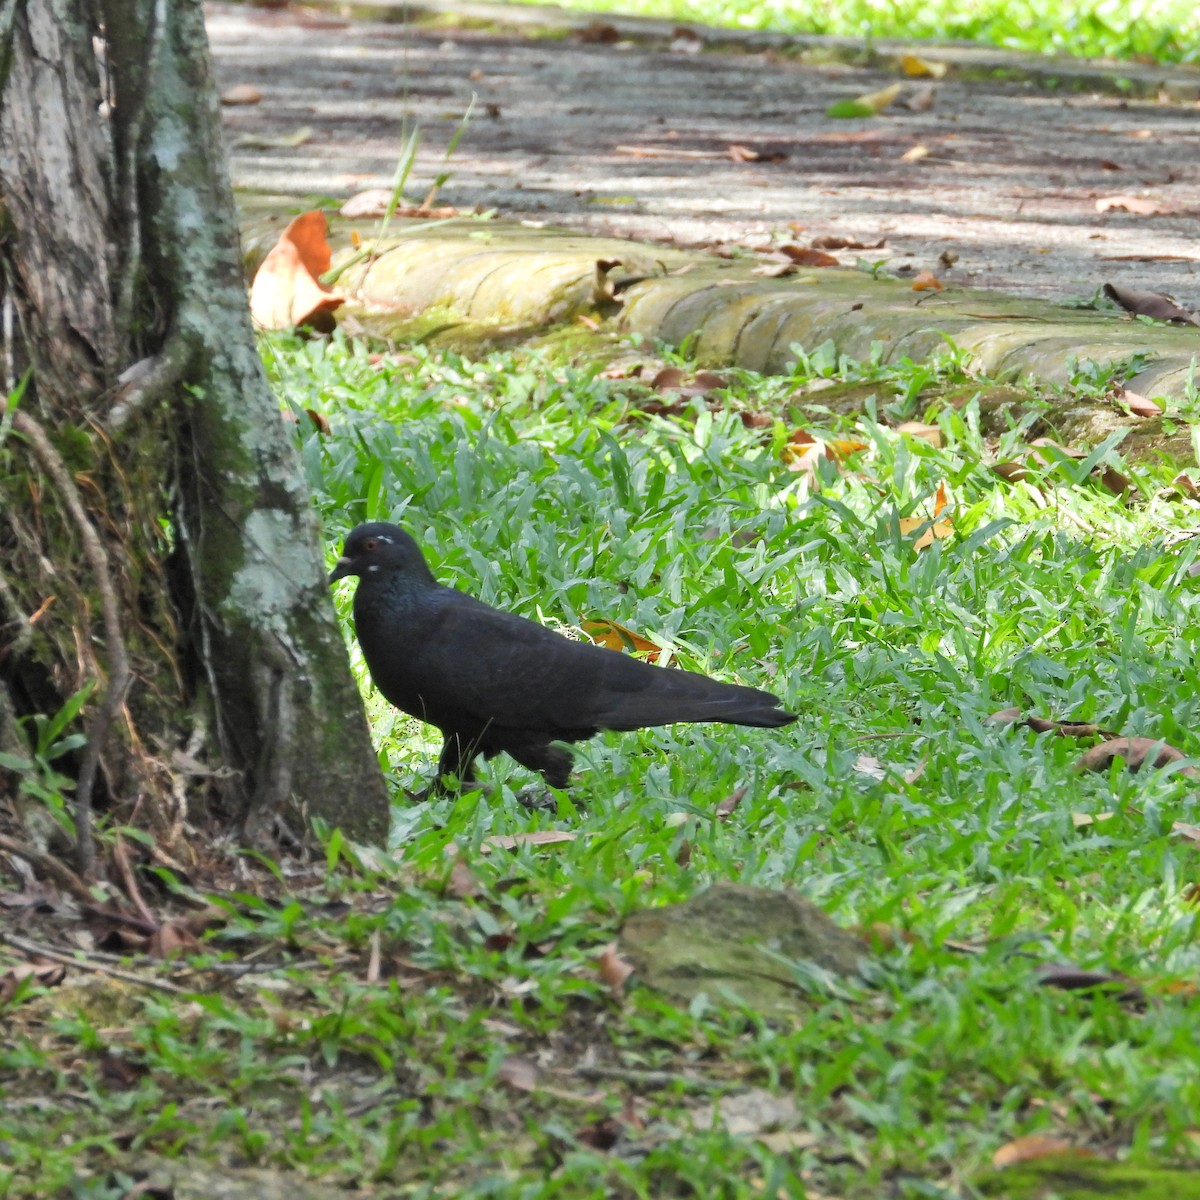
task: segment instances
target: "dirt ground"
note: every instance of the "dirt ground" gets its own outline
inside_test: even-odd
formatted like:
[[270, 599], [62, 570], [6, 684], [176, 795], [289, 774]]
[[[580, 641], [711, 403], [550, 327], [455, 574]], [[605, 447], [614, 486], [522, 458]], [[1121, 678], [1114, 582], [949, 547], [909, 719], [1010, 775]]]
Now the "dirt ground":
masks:
[[[888, 259], [889, 270], [932, 267], [948, 281], [1052, 299], [1090, 298], [1104, 282], [1171, 293], [1188, 309], [1200, 306], [1200, 71], [1075, 66], [962, 47], [920, 47], [920, 54], [954, 64], [943, 80], [906, 80], [898, 66], [899, 44], [879, 44], [873, 69], [835, 60], [848, 45], [830, 40], [750, 37], [714, 49], [716, 34], [682, 38], [660, 23], [622, 19], [589, 37], [586, 18], [496, 6], [443, 6], [440, 24], [403, 24], [401, 6], [267, 9], [211, 4], [209, 28], [221, 88], [252, 84], [262, 101], [224, 109], [234, 183], [245, 192], [340, 198], [390, 182], [407, 122], [419, 126], [423, 146], [408, 192], [419, 199], [442, 166], [443, 155], [473, 94], [478, 99], [467, 132], [452, 156], [439, 203], [494, 208], [505, 216], [685, 246], [763, 248], [828, 235], [887, 244], [880, 250], [842, 251], [841, 261]], [[876, 118], [841, 120], [825, 116], [829, 104], [903, 81], [907, 98], [932, 88], [932, 107], [918, 112], [893, 104]], [[1098, 211], [1097, 201], [1127, 195], [1157, 206], [1157, 212]], [[731, 145], [759, 153], [758, 161], [733, 161]], [[355, 10], [388, 19], [348, 19]]]

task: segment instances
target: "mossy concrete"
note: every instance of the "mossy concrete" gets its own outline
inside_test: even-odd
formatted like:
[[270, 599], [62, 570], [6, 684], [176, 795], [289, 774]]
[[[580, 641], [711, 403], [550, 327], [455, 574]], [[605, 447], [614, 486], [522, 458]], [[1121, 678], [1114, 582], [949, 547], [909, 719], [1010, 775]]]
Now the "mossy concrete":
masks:
[[[349, 222], [333, 221], [334, 265], [347, 264], [337, 282], [347, 295], [344, 311], [358, 327], [381, 337], [435, 342], [476, 349], [564, 329], [584, 317], [602, 334], [634, 335], [686, 348], [699, 366], [742, 367], [769, 374], [791, 371], [799, 352], [830, 342], [840, 354], [892, 363], [925, 360], [953, 344], [967, 351], [977, 372], [1004, 385], [1028, 381], [1065, 386], [1079, 361], [1116, 365], [1144, 355], [1146, 365], [1124, 380], [1129, 389], [1175, 406], [1187, 402], [1200, 341], [1197, 328], [1146, 324], [1116, 312], [1077, 308], [977, 289], [914, 290], [909, 282], [849, 269], [820, 269], [772, 279], [756, 273], [754, 260], [727, 260], [700, 252], [465, 217], [440, 223], [403, 222], [365, 258], [352, 247]], [[1156, 419], [1133, 419], [1088, 396], [1038, 405], [1048, 429], [1066, 440], [1095, 441], [1124, 426], [1133, 451], [1183, 457], [1191, 451], [1188, 431]], [[989, 393], [986, 407], [1003, 425], [1009, 413], [1027, 411], [1014, 388]], [[827, 406], [835, 397], [823, 392], [819, 401]]]

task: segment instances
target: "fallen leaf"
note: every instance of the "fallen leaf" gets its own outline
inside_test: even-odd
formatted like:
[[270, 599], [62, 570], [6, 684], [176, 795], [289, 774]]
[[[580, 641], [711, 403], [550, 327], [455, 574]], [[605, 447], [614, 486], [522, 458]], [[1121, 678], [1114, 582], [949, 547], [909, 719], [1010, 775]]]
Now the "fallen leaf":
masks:
[[785, 255], [793, 263], [800, 266], [815, 267], [823, 267], [840, 266], [839, 260], [834, 256], [822, 250], [801, 247], [793, 244], [787, 244], [779, 247], [780, 252]]
[[34, 985], [44, 987], [58, 986], [66, 976], [66, 965], [54, 962], [38, 961], [17, 963], [0, 974], [0, 1004], [7, 1004], [12, 1000], [22, 982], [30, 979]]
[[783, 277], [796, 274], [798, 269], [794, 262], [766, 264], [752, 269], [752, 274], [773, 278]]
[[916, 144], [910, 148], [901, 155], [901, 161], [911, 162], [912, 161], [918, 161], [930, 155], [928, 147], [922, 144]]
[[698, 53], [702, 50], [704, 43], [702, 37], [688, 26], [678, 26], [673, 30], [672, 39], [668, 47], [671, 52], [678, 53], [693, 54]]
[[497, 1080], [518, 1091], [531, 1092], [536, 1090], [541, 1074], [539, 1067], [532, 1059], [524, 1056], [509, 1056], [502, 1061], [497, 1071]]
[[916, 88], [907, 96], [900, 101], [901, 105], [909, 111], [920, 113], [927, 112], [933, 108], [936, 101], [938, 90], [935, 85], [925, 85]]
[[242, 106], [255, 105], [261, 102], [263, 97], [261, 91], [253, 85], [244, 83], [231, 86], [220, 94], [220, 103], [225, 106]]
[[887, 773], [881, 762], [873, 756], [863, 754], [858, 756], [853, 764], [853, 770], [872, 779], [879, 781], [886, 778]]
[[331, 426], [329, 420], [325, 415], [314, 409], [307, 407], [304, 411], [310, 422], [320, 435], [327, 436], [331, 435]]
[[1032, 1134], [1014, 1140], [999, 1148], [993, 1155], [992, 1162], [994, 1167], [1001, 1168], [1052, 1156], [1067, 1154], [1094, 1157], [1090, 1151], [1077, 1148], [1060, 1139], [1045, 1134]]
[[763, 1088], [753, 1088], [746, 1091], [724, 1095], [694, 1112], [693, 1123], [697, 1129], [723, 1129], [734, 1137], [757, 1136], [795, 1121], [797, 1115], [796, 1100], [785, 1092], [777, 1095]]
[[[904, 421], [895, 428], [897, 432], [925, 441], [935, 447], [940, 448], [944, 442], [941, 429], [937, 426], [915, 421]], [[943, 485], [939, 485], [940, 492]]]
[[1168, 295], [1152, 292], [1145, 292], [1122, 288], [1110, 283], [1105, 283], [1102, 288], [1103, 294], [1124, 309], [1136, 315], [1146, 316], [1154, 319], [1183, 324], [1200, 325], [1200, 318], [1179, 306]]
[[1162, 202], [1140, 197], [1125, 195], [1096, 198], [1095, 205], [1097, 212], [1102, 213], [1112, 210], [1124, 210], [1134, 214], [1148, 216], [1169, 214], [1172, 210], [1170, 206]]
[[384, 216], [394, 194], [391, 189], [379, 187], [365, 190], [352, 196], [345, 201], [339, 210], [339, 215], [351, 219], [375, 218]]
[[739, 806], [748, 791], [748, 786], [742, 786], [721, 801], [714, 810], [714, 814], [719, 821], [725, 821]]
[[674, 366], [667, 366], [659, 370], [652, 379], [650, 385], [652, 389], [657, 391], [672, 390], [682, 387], [686, 376], [682, 368]]
[[455, 858], [451, 866], [445, 889], [446, 894], [456, 899], [469, 899], [481, 895], [482, 887], [479, 880], [460, 853]]
[[904, 53], [900, 60], [900, 67], [905, 75], [915, 78], [943, 78], [949, 69], [947, 63], [939, 61], [924, 59], [912, 53]]
[[326, 218], [321, 211], [310, 211], [295, 218], [286, 228], [255, 274], [250, 294], [250, 310], [255, 321], [261, 328], [284, 329], [315, 322], [327, 323], [332, 327], [332, 312], [342, 304], [342, 294], [320, 283], [320, 276], [330, 268], [331, 254], [326, 237]]
[[1146, 418], [1160, 416], [1163, 410], [1155, 401], [1123, 387], [1116, 393], [1116, 399], [1127, 408], [1134, 415]]
[[1020, 719], [1022, 710], [1018, 707], [1014, 706], [996, 712], [990, 715], [987, 719], [988, 723], [1005, 726], [1021, 723]]
[[825, 450], [826, 456], [838, 462], [843, 462], [853, 454], [869, 447], [867, 442], [850, 438], [833, 438], [825, 443]]
[[1177, 821], [1172, 824], [1171, 832], [1185, 838], [1186, 839], [1200, 844], [1200, 826]]
[[624, 984], [633, 973], [634, 967], [618, 953], [616, 941], [607, 945], [597, 960], [597, 968], [602, 980], [617, 997], [623, 993]]
[[[1076, 765], [1077, 770], [1098, 772], [1107, 770], [1116, 759], [1123, 759], [1128, 771], [1135, 772], [1149, 761], [1154, 766], [1160, 768], [1185, 759], [1184, 753], [1160, 740], [1144, 737], [1118, 737], [1104, 742], [1090, 749], [1079, 758]], [[1200, 770], [1192, 766], [1184, 766], [1179, 773], [1192, 777], [1200, 776]]]
[[931, 270], [925, 269], [920, 271], [915, 275], [911, 286], [913, 291], [934, 290], [943, 290], [943, 284]]
[[868, 117], [877, 115], [903, 93], [904, 84], [896, 83], [875, 92], [864, 94], [851, 100], [837, 101], [826, 110], [826, 116], [837, 118], [845, 118]]
[[656, 663], [662, 652], [661, 647], [627, 627], [608, 618], [597, 618], [583, 621], [581, 627], [592, 641], [609, 649], [619, 651], [632, 651], [645, 654], [647, 661]]
[[599, 21], [593, 21], [575, 33], [578, 40], [585, 44], [615, 44], [621, 40], [621, 35], [618, 29], [610, 23]]
[[166, 921], [149, 937], [148, 952], [155, 959], [166, 960], [177, 954], [186, 953], [198, 953], [199, 944], [195, 936], [181, 923], [174, 921]]
[[879, 249], [885, 247], [887, 238], [881, 238], [877, 241], [869, 243], [852, 238], [841, 236], [826, 235], [811, 239], [811, 245], [812, 249], [834, 250], [845, 249]]

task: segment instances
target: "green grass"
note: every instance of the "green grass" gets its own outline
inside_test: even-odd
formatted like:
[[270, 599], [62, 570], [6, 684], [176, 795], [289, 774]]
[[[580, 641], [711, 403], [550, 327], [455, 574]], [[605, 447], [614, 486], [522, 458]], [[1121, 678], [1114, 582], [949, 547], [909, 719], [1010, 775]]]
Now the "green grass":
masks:
[[879, 38], [965, 39], [1023, 51], [1170, 62], [1196, 63], [1200, 58], [1200, 18], [1191, 0], [1009, 0], [840, 0], [833, 4], [809, 0], [603, 0], [557, 0], [563, 7], [600, 12], [619, 12], [708, 25], [803, 34]]
[[[1192, 507], [1159, 493], [1173, 470], [1120, 463], [1135, 488], [1123, 501], [1068, 464], [1016, 485], [997, 478], [986, 462], [1020, 455], [1025, 429], [985, 440], [973, 405], [928, 411], [915, 383], [964, 383], [962, 367], [888, 369], [814, 357], [789, 380], [738, 376], [732, 387], [674, 419], [641, 414], [642, 385], [523, 353], [474, 362], [426, 349], [374, 359], [358, 344], [274, 340], [264, 348], [269, 371], [289, 406], [327, 415], [327, 437], [301, 415], [296, 432], [333, 557], [346, 530], [363, 519], [400, 520], [422, 542], [439, 579], [571, 633], [588, 617], [610, 617], [675, 650], [682, 665], [773, 689], [801, 718], [784, 731], [689, 727], [599, 737], [579, 749], [580, 781], [556, 812], [529, 813], [514, 798], [530, 777], [502, 758], [487, 767], [500, 792], [408, 805], [402, 793], [428, 781], [439, 738], [365, 689], [373, 727], [398, 800], [388, 859], [330, 842], [329, 869], [249, 883], [206, 946], [225, 973], [170, 976], [203, 992], [182, 999], [97, 979], [12, 1004], [0, 1048], [0, 1195], [109, 1197], [173, 1161], [273, 1169], [385, 1196], [538, 1197], [959, 1197], [1001, 1144], [1035, 1131], [1137, 1161], [1197, 1161], [1200, 1045], [1195, 1036], [1196, 910], [1185, 901], [1200, 849], [1171, 832], [1173, 821], [1198, 821], [1194, 781], [1176, 771], [1080, 775], [1073, 764], [1087, 743], [988, 724], [989, 714], [1012, 705], [1194, 748], [1200, 708], [1194, 544], [1174, 537], [1195, 524]], [[641, 987], [614, 998], [594, 964], [628, 912], [683, 899], [722, 879], [801, 890], [843, 924], [885, 923], [909, 940], [876, 956], [870, 979], [823, 991], [796, 969], [804, 1020], [776, 1025], [711, 1000], [680, 1009]], [[732, 1098], [763, 1092], [794, 1099], [793, 1150], [710, 1120]], [[1145, 1005], [1038, 986], [1037, 966], [1048, 961], [1131, 975], [1151, 997]], [[824, 465], [819, 492], [782, 457], [796, 424], [864, 444], [844, 465]], [[813, 372], [870, 382], [875, 416], [840, 420], [820, 410]], [[939, 482], [949, 490], [954, 534], [918, 552], [900, 520], [930, 514]], [[552, 848], [484, 852], [487, 836], [553, 828], [578, 836]], [[885, 420], [916, 414], [940, 426], [943, 448], [895, 432]], [[513, 1059], [538, 1064], [536, 1089], [511, 1084]], [[743, 785], [747, 796], [727, 823], [714, 819], [716, 804]], [[778, 411], [775, 428], [745, 427], [740, 411]], [[1072, 813], [1114, 815], [1077, 829]]]

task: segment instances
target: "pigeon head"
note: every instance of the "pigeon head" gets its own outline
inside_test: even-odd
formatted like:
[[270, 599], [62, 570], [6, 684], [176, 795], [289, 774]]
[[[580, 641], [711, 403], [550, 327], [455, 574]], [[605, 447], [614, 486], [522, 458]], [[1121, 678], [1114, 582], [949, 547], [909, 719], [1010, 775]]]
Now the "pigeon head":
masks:
[[359, 525], [347, 536], [342, 553], [328, 579], [329, 584], [349, 576], [366, 578], [396, 575], [433, 582], [433, 577], [416, 542], [400, 527], [385, 522], [372, 522]]

